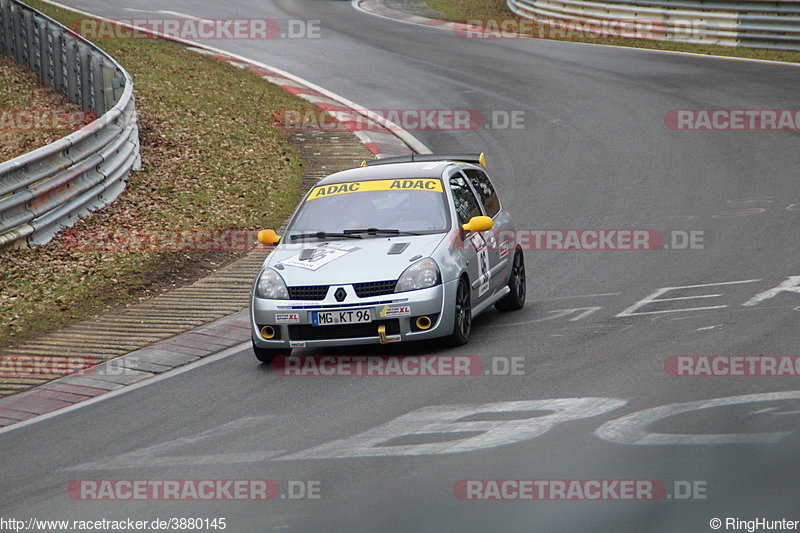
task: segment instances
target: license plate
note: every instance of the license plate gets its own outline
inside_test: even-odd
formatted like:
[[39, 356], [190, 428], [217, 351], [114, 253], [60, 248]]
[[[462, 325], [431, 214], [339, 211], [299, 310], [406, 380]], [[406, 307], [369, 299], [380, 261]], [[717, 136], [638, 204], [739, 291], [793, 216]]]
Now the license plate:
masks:
[[350, 310], [327, 311], [312, 311], [312, 322], [314, 326], [321, 326], [360, 323], [368, 323], [372, 321], [372, 316], [371, 309], [348, 309]]

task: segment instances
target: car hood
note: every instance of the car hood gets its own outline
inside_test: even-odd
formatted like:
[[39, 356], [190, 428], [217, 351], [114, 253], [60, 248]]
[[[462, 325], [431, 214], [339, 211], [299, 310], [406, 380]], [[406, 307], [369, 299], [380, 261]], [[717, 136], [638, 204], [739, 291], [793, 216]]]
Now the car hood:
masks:
[[265, 265], [276, 269], [288, 286], [307, 285], [328, 285], [390, 280], [397, 280], [404, 270], [413, 263], [415, 257], [422, 258], [430, 256], [446, 236], [446, 232], [432, 235], [377, 237], [366, 237], [362, 239], [350, 239], [322, 241], [307, 240], [298, 244], [292, 243], [280, 244], [265, 261]]

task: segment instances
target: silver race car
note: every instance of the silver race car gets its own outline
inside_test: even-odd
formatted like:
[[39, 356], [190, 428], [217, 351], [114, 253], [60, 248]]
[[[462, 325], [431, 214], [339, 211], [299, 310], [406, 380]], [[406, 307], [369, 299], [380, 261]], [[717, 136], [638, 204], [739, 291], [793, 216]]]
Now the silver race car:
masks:
[[274, 356], [290, 354], [293, 348], [385, 343], [446, 337], [454, 346], [467, 343], [473, 318], [493, 304], [498, 310], [518, 310], [525, 304], [526, 288], [524, 261], [510, 214], [504, 210], [486, 171], [484, 154], [435, 155], [429, 154], [380, 159], [363, 163], [361, 167], [339, 172], [324, 178], [309, 191], [293, 215], [282, 238], [272, 230], [259, 231], [259, 242], [276, 247], [265, 261], [251, 291], [250, 310], [254, 354], [261, 362], [270, 362]]

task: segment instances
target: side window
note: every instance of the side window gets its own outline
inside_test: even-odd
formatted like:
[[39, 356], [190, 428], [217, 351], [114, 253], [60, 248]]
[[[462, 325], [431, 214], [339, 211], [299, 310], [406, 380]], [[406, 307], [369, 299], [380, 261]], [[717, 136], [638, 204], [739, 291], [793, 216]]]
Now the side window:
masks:
[[454, 200], [459, 222], [459, 224], [465, 224], [474, 216], [478, 216], [482, 215], [480, 204], [462, 176], [463, 175], [457, 174], [450, 178], [450, 186], [453, 193]]
[[500, 204], [498, 196], [494, 188], [487, 175], [483, 172], [477, 169], [465, 169], [464, 171], [473, 187], [477, 192], [481, 198], [487, 216], [494, 217], [500, 210]]

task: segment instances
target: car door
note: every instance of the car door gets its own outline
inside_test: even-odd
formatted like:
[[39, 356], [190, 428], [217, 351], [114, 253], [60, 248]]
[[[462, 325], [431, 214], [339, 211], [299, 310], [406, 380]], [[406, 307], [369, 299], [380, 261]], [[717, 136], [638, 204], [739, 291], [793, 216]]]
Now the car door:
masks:
[[[491, 275], [489, 255], [489, 245], [482, 233], [470, 232], [465, 232], [463, 250], [466, 256], [467, 264], [467, 270], [472, 288], [471, 295], [473, 306], [489, 296]], [[459, 227], [468, 222], [473, 216], [480, 216], [484, 214], [483, 209], [465, 175], [460, 172], [454, 172], [449, 179], [449, 185], [453, 198]]]
[[511, 222], [507, 214], [503, 212], [499, 197], [495, 188], [488, 176], [483, 170], [472, 167], [463, 167], [461, 170], [474, 190], [485, 214], [493, 219], [494, 225], [493, 229], [483, 234], [488, 246], [489, 278], [489, 294], [494, 293], [505, 285], [509, 274], [513, 256], [513, 243], [509, 237], [512, 233]]

